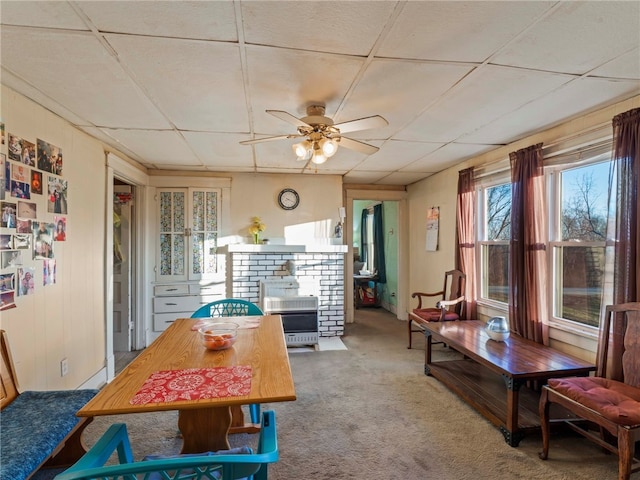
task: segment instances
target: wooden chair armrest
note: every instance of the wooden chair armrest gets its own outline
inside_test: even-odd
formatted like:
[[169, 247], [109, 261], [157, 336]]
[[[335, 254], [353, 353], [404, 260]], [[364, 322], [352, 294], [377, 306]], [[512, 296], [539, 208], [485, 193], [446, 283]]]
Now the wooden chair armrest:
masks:
[[455, 305], [465, 300], [465, 296], [462, 296], [454, 300], [447, 300], [449, 301], [443, 300], [440, 301], [435, 305], [439, 308], [444, 308]]
[[416, 292], [412, 293], [411, 297], [414, 298], [418, 297], [418, 304], [417, 309], [421, 309], [422, 307], [422, 297], [431, 297], [440, 296], [440, 297], [444, 296], [445, 292], [444, 291], [440, 291], [438, 292], [431, 293], [421, 292]]

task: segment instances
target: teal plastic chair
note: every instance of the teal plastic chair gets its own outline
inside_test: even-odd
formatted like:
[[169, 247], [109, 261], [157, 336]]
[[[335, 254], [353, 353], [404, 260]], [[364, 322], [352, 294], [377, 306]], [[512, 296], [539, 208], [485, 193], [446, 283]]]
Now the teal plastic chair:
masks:
[[[205, 305], [196, 310], [191, 316], [191, 318], [231, 317], [236, 316], [260, 316], [264, 315], [263, 311], [253, 303], [243, 299], [231, 298], [226, 299], [218, 300]], [[260, 416], [260, 404], [251, 404], [249, 407], [251, 422], [255, 424], [259, 422]]]
[[242, 299], [228, 298], [209, 303], [201, 307], [192, 314], [191, 318], [223, 317], [244, 316], [259, 316], [264, 315], [263, 311], [255, 304]]
[[[148, 460], [134, 461], [132, 451], [125, 424], [113, 424], [91, 449], [72, 466], [57, 476], [53, 480], [88, 480], [92, 479], [111, 480], [134, 479], [156, 480], [167, 479], [175, 480], [202, 479], [236, 480], [240, 479], [263, 480], [268, 479], [268, 464], [277, 462], [279, 458], [275, 412], [270, 410], [264, 412], [257, 450], [254, 454], [248, 447], [215, 453], [188, 454], [160, 457], [152, 457]], [[116, 451], [119, 464], [105, 465]], [[243, 449], [249, 453], [227, 453]]]

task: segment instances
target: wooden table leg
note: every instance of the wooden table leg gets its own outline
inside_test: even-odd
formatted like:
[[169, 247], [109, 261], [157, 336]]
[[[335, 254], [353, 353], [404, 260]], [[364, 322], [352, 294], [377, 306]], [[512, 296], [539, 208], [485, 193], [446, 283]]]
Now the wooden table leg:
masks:
[[519, 429], [518, 425], [519, 407], [519, 390], [523, 383], [523, 382], [516, 380], [505, 375], [503, 376], [507, 389], [506, 418], [506, 425], [501, 430], [506, 442], [513, 447], [517, 447], [524, 435]]
[[425, 360], [424, 371], [425, 375], [430, 375], [430, 370], [429, 365], [431, 364], [432, 358], [432, 334], [426, 329], [424, 333], [425, 339]]
[[231, 423], [232, 416], [230, 407], [215, 407], [195, 409], [187, 409], [179, 411], [178, 426], [183, 437], [183, 443], [181, 453], [199, 453], [209, 451], [225, 450], [230, 448], [227, 436]]

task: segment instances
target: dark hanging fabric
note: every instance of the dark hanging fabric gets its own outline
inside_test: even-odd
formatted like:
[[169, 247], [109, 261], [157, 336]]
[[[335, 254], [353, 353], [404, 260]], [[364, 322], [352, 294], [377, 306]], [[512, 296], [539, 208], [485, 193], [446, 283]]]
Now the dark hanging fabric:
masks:
[[373, 235], [375, 262], [377, 270], [378, 283], [386, 283], [386, 265], [384, 249], [385, 245], [383, 214], [383, 208], [382, 204], [374, 205], [373, 222]]
[[368, 218], [368, 209], [363, 209], [361, 214], [360, 233], [360, 261], [367, 263], [368, 238], [367, 234], [368, 228], [367, 229]]
[[475, 246], [475, 226], [476, 204], [476, 194], [473, 167], [459, 171], [456, 219], [457, 226], [456, 245], [456, 268], [466, 274], [465, 293], [464, 291], [466, 305], [464, 310], [466, 319], [477, 319], [477, 302]]
[[617, 173], [615, 177], [616, 185], [610, 185], [610, 195], [616, 195], [617, 202], [615, 227], [616, 231], [611, 238], [615, 239], [615, 252], [613, 286], [613, 302], [617, 304], [640, 301], [640, 269], [638, 264], [640, 257], [640, 242], [638, 238], [640, 231], [638, 211], [640, 207], [640, 199], [638, 195], [640, 176], [640, 107], [618, 115], [613, 118], [613, 132], [614, 148], [613, 163]]

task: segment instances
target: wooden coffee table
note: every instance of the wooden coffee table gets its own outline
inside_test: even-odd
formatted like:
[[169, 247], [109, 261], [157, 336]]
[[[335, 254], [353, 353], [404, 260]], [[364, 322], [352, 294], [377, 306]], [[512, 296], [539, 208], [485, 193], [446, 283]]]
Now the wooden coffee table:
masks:
[[[594, 365], [559, 351], [512, 334], [505, 342], [492, 341], [484, 330], [484, 322], [473, 320], [460, 321], [432, 322], [425, 324], [425, 374], [435, 377], [460, 396], [501, 430], [507, 443], [513, 447], [517, 447], [526, 430], [539, 429], [540, 421], [538, 410], [539, 392], [526, 388], [525, 383], [529, 381], [545, 381], [553, 377], [584, 376], [595, 370]], [[464, 356], [458, 359], [432, 362], [432, 343], [434, 342], [443, 342]]]

